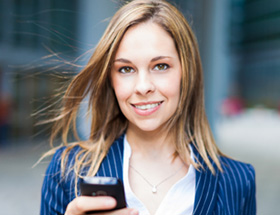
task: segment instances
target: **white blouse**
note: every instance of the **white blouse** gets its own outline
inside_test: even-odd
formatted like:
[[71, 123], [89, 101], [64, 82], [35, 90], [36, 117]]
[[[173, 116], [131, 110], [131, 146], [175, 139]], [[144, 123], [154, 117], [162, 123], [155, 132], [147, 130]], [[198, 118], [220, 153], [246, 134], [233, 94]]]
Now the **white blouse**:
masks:
[[[168, 192], [160, 204], [155, 214], [156, 215], [191, 215], [193, 211], [195, 195], [195, 168], [190, 164], [187, 174], [173, 185]], [[131, 189], [128, 176], [130, 156], [131, 156], [131, 148], [125, 135], [124, 142], [124, 148], [123, 171], [123, 179], [127, 205], [130, 208], [135, 208], [139, 210], [139, 215], [151, 215], [147, 209], [143, 203], [138, 199]], [[191, 152], [191, 158], [194, 160], [193, 152], [190, 146]]]

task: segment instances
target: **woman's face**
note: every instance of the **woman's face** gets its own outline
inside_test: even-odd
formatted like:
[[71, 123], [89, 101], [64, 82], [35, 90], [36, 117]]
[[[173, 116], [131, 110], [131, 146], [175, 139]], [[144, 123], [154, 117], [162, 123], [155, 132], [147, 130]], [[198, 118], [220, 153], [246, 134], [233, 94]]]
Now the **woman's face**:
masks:
[[151, 22], [139, 24], [128, 29], [124, 36], [116, 53], [111, 71], [111, 79], [113, 88], [119, 105], [122, 112], [129, 122], [128, 129], [139, 129], [142, 131], [156, 131], [164, 125], [176, 111], [178, 105], [180, 93], [181, 73], [181, 66], [178, 54], [173, 40], [169, 34], [160, 26]]

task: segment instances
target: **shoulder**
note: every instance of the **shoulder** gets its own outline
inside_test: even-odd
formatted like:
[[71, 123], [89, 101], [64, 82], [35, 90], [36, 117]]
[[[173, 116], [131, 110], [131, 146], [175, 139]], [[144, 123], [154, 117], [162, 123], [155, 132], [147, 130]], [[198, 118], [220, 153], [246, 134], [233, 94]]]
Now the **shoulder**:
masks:
[[242, 180], [249, 181], [254, 181], [255, 177], [255, 172], [254, 167], [250, 164], [249, 164], [239, 161], [226, 157], [220, 157], [220, 161], [222, 166], [223, 172], [220, 174], [223, 176], [231, 176], [231, 179], [236, 180], [238, 179], [244, 181]]
[[238, 211], [238, 214], [256, 214], [256, 193], [255, 176], [255, 172], [254, 167], [250, 164], [231, 159], [227, 157], [220, 157], [220, 161], [222, 166], [223, 171], [218, 172], [218, 201], [220, 208], [226, 208], [228, 211], [233, 210]]
[[52, 168], [59, 169], [60, 169], [61, 165], [62, 158], [64, 157], [66, 158], [64, 164], [64, 165], [69, 166], [73, 165], [75, 158], [75, 157], [81, 149], [79, 146], [71, 147], [61, 146], [63, 147], [58, 148], [55, 152], [51, 160], [49, 165], [49, 169], [54, 169]]
[[46, 171], [45, 178], [46, 181], [52, 183], [54, 182], [59, 184], [62, 186], [64, 186], [68, 184], [67, 182], [74, 180], [74, 174], [73, 169], [75, 162], [76, 155], [80, 152], [81, 148], [79, 146], [71, 147], [62, 146], [56, 150], [50, 162]]
[[[69, 172], [75, 164], [77, 157], [81, 156], [83, 154], [82, 149], [79, 145], [75, 145], [77, 146], [63, 146], [57, 149], [54, 154], [50, 162], [48, 169], [55, 173], [61, 171], [61, 167], [64, 167], [65, 171], [65, 175], [67, 175], [71, 172]], [[108, 161], [115, 160], [122, 160], [123, 148], [123, 141], [124, 135], [122, 135], [114, 141], [108, 151], [106, 156], [103, 161], [104, 164], [104, 160], [110, 160]]]
[[221, 159], [220, 159], [223, 171], [219, 173], [219, 186], [220, 190], [224, 195], [228, 195], [235, 196], [240, 199], [250, 199], [254, 198], [255, 194], [255, 171], [253, 166], [252, 165], [225, 157], [221, 157]]
[[[57, 149], [54, 154], [50, 162], [46, 172], [46, 177], [53, 177], [56, 181], [67, 185], [72, 184], [76, 174], [74, 170], [78, 157], [83, 155], [82, 148], [78, 145], [74, 146], [63, 146]], [[100, 172], [105, 171], [104, 175], [109, 175], [108, 170], [111, 174], [116, 165], [118, 168], [122, 165], [123, 145], [123, 135], [121, 137], [115, 140], [112, 144], [108, 151], [106, 156], [103, 160], [99, 169], [97, 175], [104, 174]], [[88, 170], [88, 166], [83, 166], [80, 170], [80, 175], [86, 175]]]
[[78, 145], [72, 148], [69, 148], [65, 146], [58, 148], [55, 152], [50, 162], [46, 171], [45, 178], [45, 180], [48, 179], [47, 181], [53, 182], [54, 181], [62, 185], [68, 180], [72, 180], [73, 168], [75, 162], [75, 158], [77, 154], [81, 149]]

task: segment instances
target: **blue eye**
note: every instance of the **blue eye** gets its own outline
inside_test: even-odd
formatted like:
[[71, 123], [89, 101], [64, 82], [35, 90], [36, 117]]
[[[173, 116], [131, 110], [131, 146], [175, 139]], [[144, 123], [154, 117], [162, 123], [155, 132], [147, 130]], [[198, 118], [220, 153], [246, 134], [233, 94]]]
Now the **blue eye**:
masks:
[[120, 73], [126, 74], [129, 73], [134, 72], [134, 69], [130, 67], [123, 67], [118, 70]]
[[159, 70], [160, 71], [165, 70], [169, 68], [169, 65], [165, 64], [157, 64], [154, 68], [155, 70]]

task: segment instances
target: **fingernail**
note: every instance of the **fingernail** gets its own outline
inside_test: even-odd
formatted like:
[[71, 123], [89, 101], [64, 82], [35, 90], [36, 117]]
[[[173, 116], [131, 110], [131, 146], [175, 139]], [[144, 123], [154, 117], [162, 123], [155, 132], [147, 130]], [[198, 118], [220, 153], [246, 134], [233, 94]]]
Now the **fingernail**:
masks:
[[107, 198], [106, 203], [107, 206], [114, 206], [115, 204], [115, 200], [112, 198]]
[[139, 210], [133, 209], [130, 211], [130, 215], [138, 215], [139, 214], [138, 211]]

